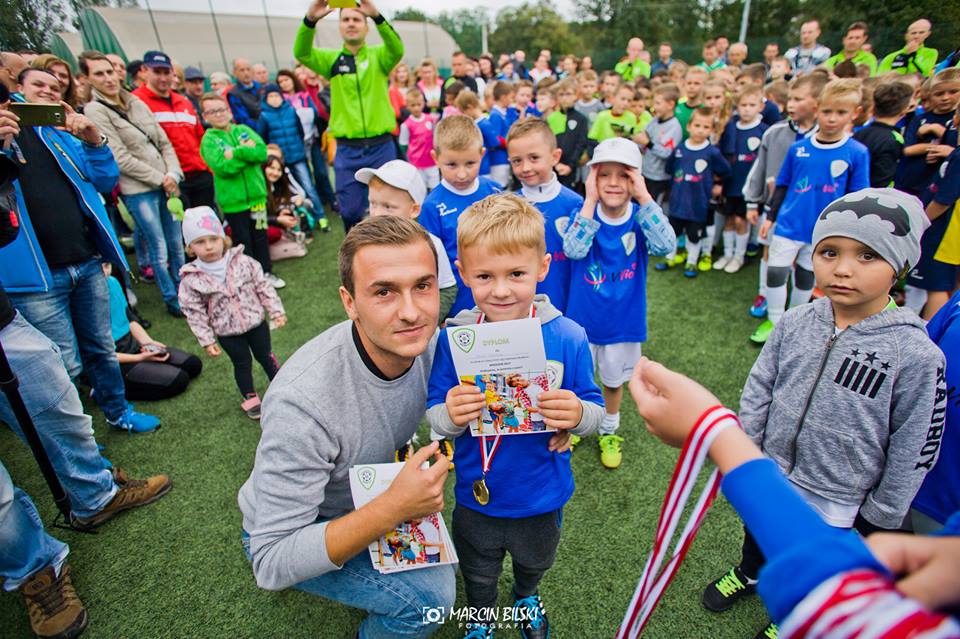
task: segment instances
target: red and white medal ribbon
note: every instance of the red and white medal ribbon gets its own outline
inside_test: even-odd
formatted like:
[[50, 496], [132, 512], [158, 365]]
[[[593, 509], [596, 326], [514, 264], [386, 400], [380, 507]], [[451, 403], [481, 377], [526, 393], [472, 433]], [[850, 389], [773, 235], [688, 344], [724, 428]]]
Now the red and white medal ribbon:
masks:
[[493, 445], [488, 451], [487, 444], [489, 435], [481, 435], [481, 448], [482, 472], [484, 479], [488, 472], [501, 440], [502, 433], [498, 433], [494, 438]]
[[719, 471], [714, 469], [702, 491], [675, 545], [673, 553], [665, 567], [661, 570], [669, 544], [672, 539], [713, 440], [725, 428], [739, 425], [736, 415], [726, 407], [716, 406], [703, 414], [684, 445], [665, 497], [657, 527], [654, 545], [631, 601], [616, 635], [616, 639], [634, 639], [639, 637], [649, 618], [687, 553], [706, 514], [719, 489], [720, 481]]

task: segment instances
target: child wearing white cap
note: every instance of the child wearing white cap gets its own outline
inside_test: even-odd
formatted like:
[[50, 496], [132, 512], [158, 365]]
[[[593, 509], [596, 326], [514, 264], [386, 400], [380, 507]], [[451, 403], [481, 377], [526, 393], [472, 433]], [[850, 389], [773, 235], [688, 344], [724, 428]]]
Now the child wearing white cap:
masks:
[[254, 387], [251, 351], [271, 381], [279, 370], [279, 364], [272, 350], [268, 323], [264, 319], [264, 308], [277, 328], [284, 326], [287, 318], [281, 301], [274, 288], [265, 277], [259, 262], [243, 253], [243, 246], [230, 248], [221, 223], [212, 209], [206, 206], [186, 209], [182, 225], [183, 238], [189, 254], [195, 255], [197, 259], [184, 265], [180, 271], [179, 302], [193, 333], [210, 356], [219, 356], [222, 348], [233, 362], [235, 379], [242, 396], [241, 407], [251, 419], [260, 419], [260, 399]]
[[619, 411], [623, 389], [641, 355], [641, 343], [646, 340], [646, 284], [647, 254], [664, 255], [675, 250], [676, 237], [661, 208], [651, 197], [641, 173], [642, 157], [637, 145], [627, 138], [611, 138], [600, 143], [595, 149], [586, 183], [586, 194], [583, 207], [566, 230], [563, 249], [572, 264], [566, 314], [585, 329], [602, 384], [606, 413], [598, 431], [602, 465], [608, 468], [617, 468], [622, 461], [621, 438], [615, 434], [619, 426]]

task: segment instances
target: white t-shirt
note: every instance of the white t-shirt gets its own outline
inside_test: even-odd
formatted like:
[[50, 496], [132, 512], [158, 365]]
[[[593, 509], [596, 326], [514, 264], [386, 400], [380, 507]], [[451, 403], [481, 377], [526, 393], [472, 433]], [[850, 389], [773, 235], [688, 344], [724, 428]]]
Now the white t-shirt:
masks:
[[438, 237], [431, 233], [428, 233], [433, 243], [437, 253], [438, 265], [438, 283], [441, 290], [456, 285], [456, 280], [453, 273], [452, 266], [447, 256], [446, 251], [442, 242]]

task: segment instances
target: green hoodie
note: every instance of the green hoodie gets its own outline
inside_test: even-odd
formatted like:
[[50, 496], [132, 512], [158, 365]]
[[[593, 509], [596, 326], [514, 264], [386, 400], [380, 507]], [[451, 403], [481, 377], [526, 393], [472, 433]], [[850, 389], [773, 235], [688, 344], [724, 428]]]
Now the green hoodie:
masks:
[[[211, 128], [206, 131], [202, 139], [200, 148], [201, 156], [213, 172], [217, 202], [224, 213], [235, 213], [244, 211], [261, 209], [265, 206], [267, 198], [266, 182], [261, 165], [267, 158], [267, 150], [264, 141], [256, 132], [246, 125], [233, 124], [225, 131]], [[241, 145], [244, 138], [254, 141], [254, 146]], [[233, 156], [230, 160], [225, 157], [224, 152], [232, 148]]]
[[363, 45], [354, 56], [344, 47], [337, 49], [313, 48], [315, 29], [301, 23], [294, 42], [294, 55], [297, 60], [329, 80], [331, 85], [331, 113], [328, 132], [336, 138], [370, 138], [389, 133], [396, 128], [396, 118], [389, 99], [388, 88], [389, 73], [402, 59], [404, 51], [403, 43], [392, 27], [384, 19], [374, 21], [384, 44], [373, 46]]

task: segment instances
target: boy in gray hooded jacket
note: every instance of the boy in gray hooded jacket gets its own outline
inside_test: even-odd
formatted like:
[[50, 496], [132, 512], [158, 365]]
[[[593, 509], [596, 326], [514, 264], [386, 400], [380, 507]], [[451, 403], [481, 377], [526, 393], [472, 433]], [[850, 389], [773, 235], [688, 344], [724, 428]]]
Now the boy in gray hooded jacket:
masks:
[[[823, 210], [813, 231], [814, 269], [817, 285], [827, 297], [791, 309], [775, 328], [750, 373], [741, 397], [740, 417], [747, 434], [777, 464], [810, 505], [833, 527], [855, 528], [862, 533], [899, 528], [924, 477], [935, 461], [945, 413], [944, 356], [928, 337], [922, 321], [910, 310], [898, 308], [889, 296], [889, 288], [919, 261], [921, 233], [929, 224], [919, 199], [895, 190], [869, 188], [842, 196]], [[727, 610], [738, 598], [753, 592], [764, 557], [746, 528], [742, 562], [705, 588], [703, 604], [712, 611]]]

